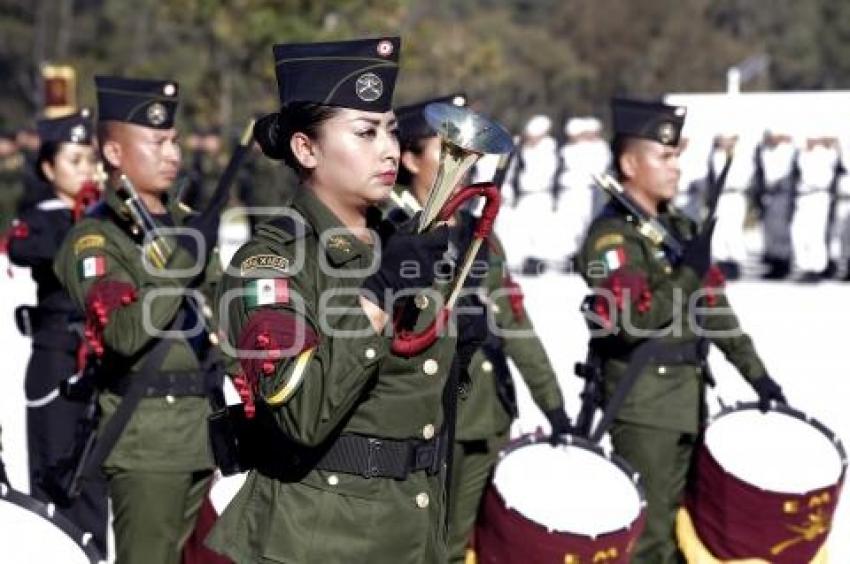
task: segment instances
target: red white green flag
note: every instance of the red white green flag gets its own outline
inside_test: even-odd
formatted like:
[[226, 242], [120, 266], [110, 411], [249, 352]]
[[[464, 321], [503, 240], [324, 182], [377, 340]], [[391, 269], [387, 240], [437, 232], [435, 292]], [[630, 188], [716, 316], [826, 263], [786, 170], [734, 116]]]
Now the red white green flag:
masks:
[[266, 305], [282, 304], [288, 302], [288, 284], [286, 279], [280, 278], [269, 278], [252, 280], [246, 284], [246, 289], [245, 300], [247, 307], [256, 307]]

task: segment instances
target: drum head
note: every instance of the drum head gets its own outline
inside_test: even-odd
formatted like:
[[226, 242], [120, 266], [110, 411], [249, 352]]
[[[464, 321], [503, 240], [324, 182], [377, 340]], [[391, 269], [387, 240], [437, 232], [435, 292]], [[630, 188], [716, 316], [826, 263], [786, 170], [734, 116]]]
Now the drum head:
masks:
[[819, 423], [806, 419], [805, 415], [790, 409], [772, 410], [763, 415], [756, 407], [740, 407], [723, 413], [709, 425], [705, 434], [705, 446], [725, 471], [749, 484], [768, 491], [793, 494], [804, 494], [813, 490], [833, 486], [839, 482], [842, 476], [845, 462], [843, 453], [830, 432]]
[[507, 451], [496, 467], [493, 484], [507, 506], [532, 521], [553, 531], [595, 536], [628, 528], [635, 522], [641, 512], [643, 503], [640, 492], [628, 472], [598, 452], [577, 444], [560, 445], [554, 448], [546, 442], [526, 445]]
[[0, 498], [0, 548], [3, 562], [18, 564], [42, 564], [49, 563], [86, 564], [99, 562], [102, 558], [91, 541], [89, 535], [85, 535], [65, 518], [44, 504], [19, 492], [2, 486]]

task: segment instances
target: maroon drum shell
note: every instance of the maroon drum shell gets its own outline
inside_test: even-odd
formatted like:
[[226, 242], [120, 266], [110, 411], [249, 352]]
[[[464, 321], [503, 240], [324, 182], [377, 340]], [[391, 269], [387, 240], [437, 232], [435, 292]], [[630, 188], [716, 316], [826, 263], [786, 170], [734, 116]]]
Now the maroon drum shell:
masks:
[[[603, 561], [607, 564], [626, 564], [630, 562], [637, 541], [644, 528], [646, 512], [642, 507], [638, 516], [630, 526], [594, 537], [566, 532], [552, 531], [526, 518], [515, 510], [508, 507], [492, 482], [488, 487], [483, 498], [473, 538], [473, 546], [478, 564], [555, 564], [595, 562]], [[528, 440], [521, 440], [505, 450], [528, 444]], [[589, 443], [583, 447], [601, 453], [599, 448]], [[574, 438], [575, 446], [586, 442]], [[626, 464], [621, 462], [618, 466], [622, 467]], [[604, 496], [604, 492], [600, 492], [600, 498]]]
[[[798, 564], [811, 562], [828, 536], [844, 477], [843, 470], [838, 484], [802, 494], [791, 494], [768, 491], [745, 482], [724, 470], [705, 445], [701, 444], [697, 451], [694, 470], [686, 492], [685, 504], [699, 539], [715, 557], [721, 560], [759, 558], [775, 564]], [[797, 416], [803, 415], [788, 408], [781, 411]], [[816, 424], [822, 431], [826, 432], [822, 425]]]

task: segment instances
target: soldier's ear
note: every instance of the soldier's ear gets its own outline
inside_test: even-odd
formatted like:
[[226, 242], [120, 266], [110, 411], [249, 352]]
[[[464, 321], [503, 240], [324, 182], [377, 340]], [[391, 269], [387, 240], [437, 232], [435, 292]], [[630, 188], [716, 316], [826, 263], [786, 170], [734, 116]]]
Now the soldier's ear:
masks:
[[303, 168], [309, 170], [315, 169], [318, 163], [317, 154], [317, 147], [315, 141], [303, 132], [295, 132], [290, 139], [290, 148], [294, 156]]
[[636, 176], [637, 166], [637, 157], [635, 151], [624, 151], [619, 157], [619, 162], [620, 170], [626, 178], [633, 178]]
[[401, 155], [401, 163], [404, 168], [408, 170], [411, 175], [414, 176], [418, 175], [420, 171], [419, 160], [419, 156], [411, 151], [404, 151]]
[[40, 169], [44, 177], [51, 183], [55, 183], [55, 171], [53, 165], [49, 161], [45, 160], [40, 163]]
[[102, 149], [102, 153], [104, 158], [111, 167], [115, 169], [121, 169], [122, 153], [120, 142], [110, 139], [109, 139], [104, 142]]

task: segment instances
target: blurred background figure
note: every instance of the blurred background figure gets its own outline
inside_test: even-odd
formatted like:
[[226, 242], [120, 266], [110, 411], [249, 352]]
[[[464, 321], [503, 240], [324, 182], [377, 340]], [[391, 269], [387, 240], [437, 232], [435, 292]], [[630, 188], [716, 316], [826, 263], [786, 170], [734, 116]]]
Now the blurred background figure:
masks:
[[514, 259], [520, 259], [523, 274], [534, 275], [544, 272], [548, 260], [557, 260], [563, 257], [563, 252], [558, 252], [562, 242], [553, 239], [554, 178], [558, 163], [555, 140], [550, 134], [552, 122], [546, 115], [535, 115], [526, 123], [517, 153], [505, 183], [509, 188], [505, 204], [514, 207], [510, 222], [503, 224], [503, 232], [499, 234], [505, 242], [506, 248], [515, 249]]
[[21, 173], [24, 161], [15, 141], [15, 134], [11, 131], [0, 131], [0, 232], [5, 231], [15, 214], [15, 202], [19, 197], [22, 190]]
[[733, 280], [740, 278], [742, 265], [746, 259], [746, 250], [743, 230], [747, 212], [748, 194], [754, 174], [753, 156], [737, 149], [740, 135], [730, 132], [723, 132], [715, 137], [709, 161], [709, 186], [717, 181], [727, 163], [728, 159], [732, 159], [717, 206], [717, 223], [712, 242], [712, 248], [714, 259], [727, 278]]
[[673, 202], [676, 207], [694, 220], [700, 220], [708, 181], [708, 163], [703, 153], [701, 153], [689, 137], [681, 137], [679, 146], [680, 150], [679, 160], [680, 170], [679, 191]]
[[[71, 401], [58, 393], [59, 384], [80, 371], [77, 354], [81, 342], [83, 318], [53, 272], [53, 259], [74, 221], [74, 210], [81, 190], [95, 188], [92, 184], [96, 168], [92, 124], [88, 109], [66, 117], [42, 120], [37, 124], [41, 143], [34, 163], [41, 181], [52, 188], [51, 196], [24, 210], [14, 222], [9, 243], [9, 259], [19, 266], [30, 267], [32, 277], [37, 286], [37, 306], [19, 306], [14, 313], [19, 330], [32, 338], [32, 352], [24, 381], [27, 404], [27, 429], [31, 495], [44, 502], [54, 502], [52, 491], [45, 483], [62, 477], [58, 473], [74, 470], [63, 466], [75, 443], [78, 422], [84, 417], [87, 406], [86, 401]], [[84, 486], [80, 496], [69, 508], [60, 510], [81, 530], [91, 532], [100, 552], [106, 552], [107, 518], [106, 484], [104, 480], [94, 476]], [[103, 243], [102, 238], [92, 237], [78, 240], [78, 252]]]
[[562, 172], [557, 179], [559, 194], [555, 227], [557, 238], [563, 241], [564, 246], [562, 250], [569, 266], [579, 246], [591, 221], [602, 204], [602, 193], [594, 187], [592, 175], [605, 173], [611, 165], [611, 153], [608, 145], [602, 137], [602, 125], [599, 119], [589, 116], [571, 118], [565, 123], [566, 143], [560, 150], [561, 168]]
[[837, 267], [836, 274], [844, 281], [850, 281], [850, 175], [847, 171], [847, 166], [850, 166], [850, 138], [841, 144], [839, 148], [841, 155], [841, 173], [835, 184], [835, 192], [829, 238], [829, 253], [830, 259]]
[[23, 159], [22, 169], [20, 169], [22, 186], [23, 190], [17, 205], [17, 212], [22, 212], [34, 206], [44, 200], [53, 198], [53, 189], [43, 178], [38, 171], [37, 161], [41, 143], [38, 131], [34, 127], [26, 126], [18, 130], [15, 135], [15, 143]]
[[798, 155], [797, 164], [800, 176], [797, 184], [795, 210], [791, 225], [791, 236], [795, 266], [801, 271], [797, 280], [801, 282], [817, 282], [823, 278], [828, 266], [827, 233], [831, 201], [831, 193], [836, 179], [839, 158], [837, 141], [834, 137], [824, 136], [810, 136], [805, 140], [805, 144]]
[[764, 279], [781, 280], [790, 275], [792, 250], [790, 226], [794, 210], [794, 193], [798, 178], [796, 166], [797, 151], [788, 132], [773, 128], [766, 130], [756, 152], [755, 202], [762, 220], [764, 247], [762, 260], [768, 268], [764, 275]]

